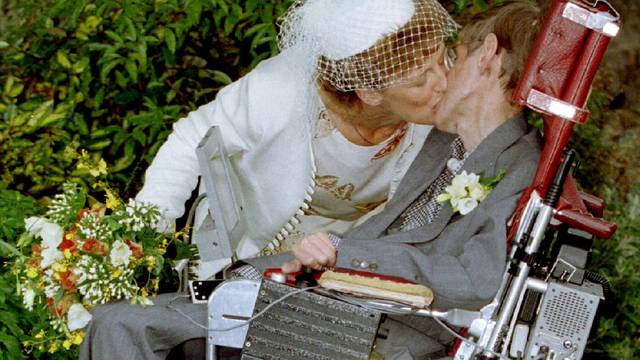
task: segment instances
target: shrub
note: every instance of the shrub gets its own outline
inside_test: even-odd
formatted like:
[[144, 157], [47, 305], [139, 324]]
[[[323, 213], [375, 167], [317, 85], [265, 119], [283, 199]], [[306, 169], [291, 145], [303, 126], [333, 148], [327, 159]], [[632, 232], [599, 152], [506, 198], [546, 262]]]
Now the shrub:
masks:
[[171, 124], [190, 110], [213, 99], [217, 90], [241, 75], [261, 60], [276, 52], [274, 18], [288, 6], [289, 1], [247, 1], [240, 3], [229, 0], [136, 0], [123, 2], [114, 0], [54, 0], [44, 8], [41, 1], [29, 0], [17, 5], [24, 21], [4, 34], [5, 49], [0, 54], [0, 113], [5, 119], [0, 125], [0, 159], [3, 164], [2, 183], [38, 198], [52, 193], [69, 177], [84, 178], [86, 173], [70, 170], [70, 153], [76, 153], [79, 147], [87, 149], [96, 156], [100, 155], [112, 165], [111, 170], [125, 197], [136, 191], [141, 175], [170, 131]]
[[16, 280], [15, 275], [8, 271], [8, 260], [12, 254], [18, 236], [24, 229], [24, 218], [38, 212], [39, 208], [35, 199], [24, 196], [15, 191], [7, 190], [5, 184], [0, 183], [0, 219], [2, 219], [2, 226], [0, 226], [0, 359], [17, 359], [22, 357], [20, 340], [24, 335], [24, 329], [28, 329], [33, 316], [23, 308], [21, 299], [16, 293]]

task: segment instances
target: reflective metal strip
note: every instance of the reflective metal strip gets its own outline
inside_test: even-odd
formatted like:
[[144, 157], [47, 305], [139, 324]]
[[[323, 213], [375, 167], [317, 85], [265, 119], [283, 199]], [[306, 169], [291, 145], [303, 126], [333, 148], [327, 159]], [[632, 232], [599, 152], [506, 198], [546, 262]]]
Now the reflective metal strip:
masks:
[[532, 88], [527, 99], [527, 104], [533, 109], [543, 113], [560, 117], [564, 119], [578, 123], [583, 124], [587, 121], [589, 112], [585, 109], [579, 108], [571, 104], [541, 92]]
[[592, 12], [573, 3], [567, 3], [562, 15], [565, 18], [597, 32], [601, 33], [609, 37], [615, 37], [621, 28], [617, 22], [617, 18], [607, 12]]

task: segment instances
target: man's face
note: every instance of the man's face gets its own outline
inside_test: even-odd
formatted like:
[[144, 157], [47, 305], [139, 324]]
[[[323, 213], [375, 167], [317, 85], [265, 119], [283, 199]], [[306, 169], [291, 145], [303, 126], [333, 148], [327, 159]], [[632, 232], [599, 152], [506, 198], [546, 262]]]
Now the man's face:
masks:
[[455, 64], [447, 74], [447, 88], [442, 99], [436, 109], [436, 113], [433, 122], [440, 130], [451, 132], [455, 132], [455, 122], [458, 111], [475, 92], [482, 81], [486, 81], [481, 78], [479, 63], [479, 49], [470, 54], [466, 45], [459, 45], [455, 47], [456, 59]]
[[438, 52], [429, 58], [424, 67], [416, 70], [409, 76], [413, 79], [408, 83], [392, 87], [382, 92], [386, 109], [398, 118], [411, 123], [432, 124], [432, 120], [434, 116], [436, 107], [440, 101], [447, 87], [446, 71], [444, 67], [444, 46], [441, 46]]

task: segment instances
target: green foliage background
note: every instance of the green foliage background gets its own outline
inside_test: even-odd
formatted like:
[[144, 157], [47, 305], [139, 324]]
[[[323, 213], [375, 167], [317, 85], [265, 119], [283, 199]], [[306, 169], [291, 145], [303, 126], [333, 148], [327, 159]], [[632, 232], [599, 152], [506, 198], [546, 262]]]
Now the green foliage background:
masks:
[[[10, 256], [10, 247], [23, 227], [23, 218], [37, 212], [68, 178], [87, 183], [91, 177], [71, 166], [78, 148], [86, 149], [95, 157], [103, 157], [110, 165], [110, 182], [119, 189], [124, 198], [134, 195], [141, 185], [143, 172], [169, 133], [173, 122], [199, 106], [213, 100], [217, 90], [246, 73], [261, 60], [277, 53], [275, 19], [291, 4], [291, 0], [79, 0], [0, 0], [0, 219], [0, 256], [4, 263]], [[573, 142], [584, 158], [579, 181], [586, 190], [606, 199], [608, 203], [607, 217], [620, 225], [615, 239], [599, 244], [594, 254], [594, 267], [611, 279], [616, 298], [614, 315], [602, 320], [587, 355], [616, 359], [640, 358], [639, 315], [640, 289], [638, 248], [640, 233], [640, 186], [638, 182], [638, 155], [635, 149], [640, 131], [637, 119], [640, 109], [629, 104], [634, 98], [620, 104], [619, 98], [630, 86], [621, 74], [619, 83], [600, 81], [591, 100], [592, 120], [578, 130]], [[12, 276], [4, 266], [0, 270], [0, 359], [44, 356], [40, 354], [21, 354], [20, 343], [29, 327], [31, 315], [21, 310]], [[486, 0], [450, 0], [443, 2], [462, 23], [472, 14], [486, 9]], [[638, 35], [637, 27], [632, 27], [628, 40]], [[611, 71], [619, 75], [623, 71], [614, 66]]]

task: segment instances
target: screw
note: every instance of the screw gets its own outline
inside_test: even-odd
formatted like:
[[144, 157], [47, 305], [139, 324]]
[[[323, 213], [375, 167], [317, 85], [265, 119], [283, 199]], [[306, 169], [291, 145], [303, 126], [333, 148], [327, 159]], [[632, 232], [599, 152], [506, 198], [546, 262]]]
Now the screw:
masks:
[[245, 343], [245, 347], [249, 348], [250, 346], [251, 348], [251, 342], [250, 341], [246, 341]]
[[570, 340], [565, 340], [563, 343], [563, 345], [565, 349], [569, 349], [572, 348], [573, 344]]

